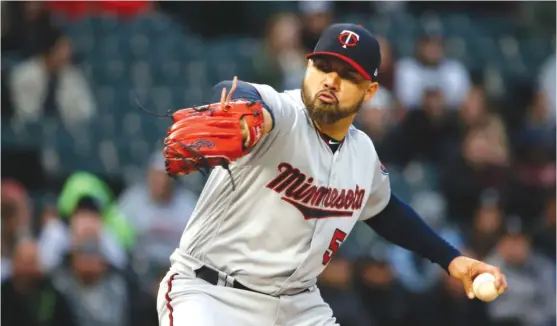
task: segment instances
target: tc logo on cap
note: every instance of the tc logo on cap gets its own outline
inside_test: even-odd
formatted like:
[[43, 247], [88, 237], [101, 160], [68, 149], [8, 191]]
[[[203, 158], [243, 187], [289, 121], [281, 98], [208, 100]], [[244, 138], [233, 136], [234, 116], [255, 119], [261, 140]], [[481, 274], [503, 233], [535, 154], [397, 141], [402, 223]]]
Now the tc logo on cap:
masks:
[[340, 43], [341, 43], [343, 48], [352, 47], [356, 46], [359, 41], [359, 35], [352, 31], [348, 30], [343, 30], [338, 37]]

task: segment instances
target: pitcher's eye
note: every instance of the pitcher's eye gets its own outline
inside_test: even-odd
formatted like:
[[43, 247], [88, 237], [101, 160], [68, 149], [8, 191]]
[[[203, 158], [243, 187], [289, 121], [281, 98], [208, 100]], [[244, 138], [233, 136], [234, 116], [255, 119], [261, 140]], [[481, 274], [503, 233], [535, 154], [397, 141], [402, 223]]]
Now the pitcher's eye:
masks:
[[342, 78], [352, 82], [356, 83], [360, 82], [361, 77], [355, 72], [350, 71], [348, 72], [343, 72], [342, 76], [341, 76]]
[[317, 61], [315, 64], [316, 68], [321, 71], [327, 73], [331, 71], [330, 65], [322, 61]]

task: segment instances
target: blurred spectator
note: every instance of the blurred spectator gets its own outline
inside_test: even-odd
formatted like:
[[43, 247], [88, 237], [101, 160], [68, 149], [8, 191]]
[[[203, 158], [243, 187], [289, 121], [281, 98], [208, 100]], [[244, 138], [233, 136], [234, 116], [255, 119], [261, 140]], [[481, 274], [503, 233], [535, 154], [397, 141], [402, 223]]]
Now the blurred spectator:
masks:
[[533, 91], [525, 109], [525, 115], [521, 117], [520, 121], [514, 129], [511, 137], [514, 153], [514, 163], [513, 186], [508, 210], [523, 217], [527, 228], [536, 223], [535, 218], [542, 213], [545, 195], [548, 190], [554, 189], [556, 180], [556, 139], [555, 118], [543, 93]]
[[2, 54], [16, 54], [20, 59], [25, 59], [41, 55], [44, 51], [45, 46], [49, 43], [56, 43], [61, 37], [61, 32], [53, 22], [50, 14], [46, 9], [43, 1], [26, 1], [22, 2], [9, 2], [5, 6], [3, 2], [2, 27]]
[[74, 173], [67, 181], [59, 198], [58, 207], [60, 218], [51, 218], [46, 220], [41, 231], [39, 239], [41, 254], [45, 268], [50, 271], [61, 263], [71, 246], [71, 241], [83, 235], [98, 237], [104, 255], [112, 265], [122, 269], [126, 268], [128, 262], [127, 251], [133, 244], [133, 232], [124, 219], [111, 202], [112, 199], [106, 184], [95, 176], [87, 173]]
[[541, 220], [534, 232], [534, 246], [537, 251], [546, 255], [546, 257], [554, 261], [556, 260], [556, 214], [557, 216], [556, 207], [556, 194], [553, 190], [546, 198], [546, 203]]
[[70, 306], [78, 321], [80, 326], [110, 326], [155, 325], [157, 320], [154, 307], [156, 303], [151, 300], [136, 286], [132, 282], [130, 278], [110, 266], [103, 254], [97, 239], [86, 234], [82, 234], [72, 245], [71, 253], [68, 261], [53, 273], [53, 282], [57, 289], [68, 299]]
[[390, 92], [392, 92], [394, 87], [394, 75], [395, 71], [394, 67], [395, 61], [393, 50], [388, 38], [381, 36], [376, 36], [380, 46], [381, 60], [381, 67], [380, 65], [378, 80], [379, 78], [380, 89], [386, 89]]
[[517, 230], [510, 230], [510, 232], [502, 238], [497, 247], [497, 251], [491, 256], [487, 258], [487, 262], [500, 267], [502, 271], [506, 276], [509, 287], [508, 291], [487, 306], [489, 315], [493, 326], [533, 326], [548, 325], [555, 323], [555, 265], [544, 257], [533, 251], [529, 240], [526, 235]]
[[15, 118], [21, 121], [38, 121], [44, 116], [58, 116], [68, 125], [88, 120], [96, 110], [92, 94], [83, 72], [71, 62], [72, 50], [70, 40], [64, 37], [43, 39], [39, 54], [15, 66], [10, 76], [9, 85], [14, 104]]
[[261, 53], [254, 59], [256, 79], [263, 83], [270, 85], [280, 90], [299, 88], [305, 71], [306, 61], [302, 47], [300, 36], [301, 25], [299, 19], [293, 14], [279, 14], [271, 19], [269, 23], [266, 38], [262, 45]]
[[58, 199], [58, 209], [62, 218], [66, 219], [74, 213], [80, 202], [85, 197], [89, 197], [93, 199], [100, 211], [105, 229], [109, 231], [122, 247], [128, 249], [132, 247], [135, 243], [133, 228], [131, 228], [125, 217], [118, 209], [114, 194], [106, 182], [92, 173], [84, 172], [74, 172], [66, 181]]
[[147, 173], [147, 182], [133, 185], [122, 193], [118, 201], [118, 208], [128, 220], [129, 225], [133, 228], [136, 235], [136, 242], [133, 251], [133, 263], [135, 271], [139, 274], [146, 286], [158, 280], [156, 278], [162, 270], [166, 271], [169, 266], [169, 258], [173, 251], [178, 247], [182, 233], [195, 207], [198, 198], [196, 194], [175, 183], [166, 173], [163, 156], [159, 151], [152, 155]]
[[474, 258], [482, 260], [491, 253], [497, 243], [505, 232], [505, 217], [498, 197], [496, 193], [488, 190], [483, 193], [481, 197], [479, 206], [476, 210], [471, 224], [464, 226], [466, 237], [467, 247], [472, 251]]
[[381, 51], [381, 65], [379, 77], [380, 86], [377, 92], [370, 101], [363, 103], [362, 107], [355, 121], [355, 125], [371, 137], [378, 151], [385, 160], [386, 154], [383, 153], [382, 144], [387, 135], [400, 119], [403, 113], [399, 104], [392, 92], [393, 70], [392, 52], [388, 40], [384, 37], [379, 36], [378, 39], [380, 43]]
[[556, 113], [556, 108], [557, 104], [556, 99], [556, 77], [555, 75], [557, 58], [555, 53], [545, 61], [542, 66], [538, 77], [537, 94], [539, 98], [538, 104], [533, 106], [535, 107], [534, 116], [529, 118], [535, 120], [536, 123], [555, 125]]
[[[378, 152], [382, 154], [383, 150], [382, 146], [389, 133], [396, 125], [395, 117], [396, 105], [397, 105], [390, 92], [386, 89], [380, 88], [371, 100], [362, 104], [362, 108], [357, 115], [355, 120], [354, 125], [371, 137]], [[385, 156], [381, 155], [384, 160]]]
[[333, 2], [329, 1], [299, 1], [298, 4], [301, 15], [301, 20], [303, 24], [302, 31], [302, 45], [305, 51], [309, 53], [314, 49], [322, 32], [332, 23], [334, 14], [333, 9]]
[[412, 161], [421, 160], [431, 163], [438, 163], [443, 161], [448, 149], [452, 148], [458, 143], [458, 125], [453, 111], [449, 110], [446, 103], [445, 96], [440, 88], [436, 87], [434, 88], [424, 89], [421, 106], [419, 110], [412, 110], [406, 115], [400, 125], [399, 130], [392, 136], [395, 137], [390, 144], [395, 152], [395, 161], [400, 165], [404, 166]]
[[103, 227], [99, 204], [92, 197], [83, 197], [77, 205], [75, 210], [68, 218], [68, 225], [59, 219], [50, 219], [43, 228], [40, 235], [39, 241], [42, 263], [47, 271], [53, 270], [61, 264], [71, 247], [73, 242], [78, 241], [84, 237], [95, 237], [99, 242], [104, 255], [110, 260], [112, 264], [122, 269], [126, 268], [127, 260], [126, 254], [123, 249], [116, 241], [110, 232]]
[[474, 85], [467, 92], [459, 108], [459, 118], [466, 130], [471, 128], [480, 127], [489, 121], [491, 113], [485, 91], [483, 87], [479, 85]]
[[538, 77], [538, 85], [540, 93], [543, 95], [545, 109], [542, 115], [543, 120], [555, 124], [557, 104], [556, 99], [557, 95], [556, 94], [556, 76], [555, 72], [557, 68], [556, 67], [556, 63], [557, 57], [554, 52], [544, 63], [540, 69], [540, 73]]
[[440, 87], [449, 108], [455, 108], [461, 104], [470, 87], [471, 81], [468, 73], [463, 64], [458, 61], [450, 59], [444, 57], [443, 42], [442, 36], [437, 32], [428, 32], [417, 41], [416, 56], [412, 58], [403, 58], [396, 63], [395, 70], [394, 92], [405, 108], [409, 110], [415, 109], [419, 107], [423, 100], [424, 92], [433, 85]]
[[2, 97], [1, 95], [1, 116], [4, 121], [11, 120], [15, 115], [13, 103], [11, 95], [9, 91], [8, 82], [9, 72], [5, 69], [1, 69], [1, 79], [0, 84]]
[[461, 146], [461, 152], [444, 166], [440, 178], [441, 188], [448, 202], [449, 215], [462, 221], [469, 221], [480, 201], [480, 196], [485, 189], [495, 189], [502, 198], [506, 198], [509, 186], [510, 168], [510, 158], [508, 144], [505, 129], [500, 119], [496, 116], [492, 116], [484, 126], [475, 128], [468, 131]]
[[529, 2], [517, 2], [516, 4], [520, 9], [520, 18], [523, 19], [523, 28], [527, 29], [528, 32], [534, 35], [552, 35], [555, 39], [556, 8], [556, 3], [553, 2], [535, 1]]
[[362, 304], [352, 287], [352, 283], [353, 273], [350, 261], [341, 257], [335, 257], [328, 265], [322, 274], [320, 275], [318, 284], [320, 292], [323, 298], [330, 306], [333, 311], [337, 323], [344, 326], [357, 326], [364, 325], [368, 326], [377, 325], [372, 322], [371, 318]]
[[382, 326], [399, 326], [408, 325], [408, 320], [409, 308], [407, 298], [408, 294], [402, 285], [397, 279], [385, 256], [386, 255], [385, 248], [381, 249], [382, 245], [377, 245], [374, 250], [379, 251], [372, 254], [370, 258], [366, 258], [357, 263], [356, 271], [355, 288], [361, 299], [365, 308], [372, 316], [376, 324]]
[[555, 143], [555, 129], [556, 117], [555, 112], [556, 108], [555, 95], [555, 68], [555, 55], [545, 63], [543, 68], [539, 77], [539, 82], [538, 89], [534, 88], [526, 108], [525, 116], [521, 120], [520, 129], [516, 140], [520, 146], [529, 146], [531, 145], [539, 147], [547, 152], [554, 153]]
[[1, 198], [2, 204], [14, 205], [14, 214], [17, 220], [16, 225], [18, 231], [29, 232], [31, 227], [33, 211], [31, 200], [24, 185], [16, 180], [10, 179], [3, 179], [1, 183]]
[[32, 217], [30, 200], [24, 187], [18, 182], [14, 180], [2, 180], [1, 189], [1, 260], [2, 267], [1, 270], [1, 279], [3, 280], [10, 276], [12, 271], [11, 266], [12, 255], [15, 246], [20, 238], [28, 235], [31, 231], [31, 217]]
[[1, 216], [2, 220], [1, 239], [1, 279], [2, 281], [8, 278], [12, 272], [12, 255], [15, 246], [19, 238], [19, 226], [16, 206], [12, 203], [7, 203], [3, 201], [1, 205]]
[[491, 326], [485, 310], [485, 304], [478, 300], [470, 301], [466, 296], [461, 282], [453, 278], [447, 273], [443, 273], [434, 290], [429, 293], [429, 297], [423, 301], [428, 305], [434, 307], [435, 311], [432, 315], [432, 321], [427, 325], [434, 326], [445, 326], [449, 325], [454, 326]]
[[42, 326], [78, 326], [65, 298], [54, 288], [49, 278], [45, 276], [39, 264], [37, 246], [32, 239], [25, 239], [20, 241], [14, 250], [13, 261], [13, 276], [2, 283], [1, 325]]
[[513, 170], [513, 185], [510, 192], [508, 201], [507, 210], [522, 217], [526, 227], [529, 228], [537, 223], [536, 218], [543, 213], [545, 202], [545, 198], [548, 192], [555, 187], [555, 162], [551, 162], [534, 164], [529, 164], [522, 162], [517, 162]]

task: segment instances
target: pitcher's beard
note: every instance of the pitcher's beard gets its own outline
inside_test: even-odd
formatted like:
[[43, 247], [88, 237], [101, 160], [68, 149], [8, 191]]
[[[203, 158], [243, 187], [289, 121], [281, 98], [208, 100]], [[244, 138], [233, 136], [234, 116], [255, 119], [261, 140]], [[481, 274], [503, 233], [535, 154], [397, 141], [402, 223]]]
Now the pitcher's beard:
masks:
[[328, 125], [333, 124], [342, 119], [350, 116], [356, 114], [359, 110], [363, 101], [363, 97], [358, 101], [356, 105], [349, 107], [340, 107], [338, 102], [334, 103], [326, 103], [321, 101], [316, 94], [315, 98], [310, 98], [305, 89], [305, 85], [303, 84], [301, 92], [303, 102], [311, 119], [321, 125]]

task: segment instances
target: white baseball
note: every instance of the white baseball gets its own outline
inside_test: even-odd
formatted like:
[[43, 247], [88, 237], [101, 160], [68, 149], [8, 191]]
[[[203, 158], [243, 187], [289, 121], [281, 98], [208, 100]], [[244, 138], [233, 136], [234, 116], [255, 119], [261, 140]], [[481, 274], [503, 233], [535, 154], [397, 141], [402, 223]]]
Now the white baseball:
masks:
[[473, 282], [473, 291], [476, 297], [482, 301], [487, 302], [492, 301], [497, 298], [499, 294], [495, 285], [495, 278], [492, 274], [488, 273], [482, 273], [475, 278]]

